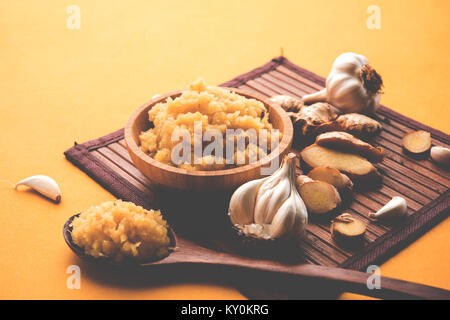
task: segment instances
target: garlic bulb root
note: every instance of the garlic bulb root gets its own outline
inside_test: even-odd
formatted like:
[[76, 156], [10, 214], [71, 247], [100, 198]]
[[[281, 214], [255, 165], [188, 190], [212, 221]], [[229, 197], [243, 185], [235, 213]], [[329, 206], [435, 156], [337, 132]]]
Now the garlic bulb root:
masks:
[[295, 154], [289, 153], [283, 160], [281, 166], [271, 176], [261, 179], [250, 181], [239, 187], [233, 194], [230, 201], [229, 210], [230, 219], [234, 226], [244, 235], [262, 239], [276, 239], [289, 236], [302, 237], [306, 229], [307, 221], [307, 211], [304, 203], [297, 191], [295, 185], [296, 173]]
[[26, 178], [20, 181], [15, 185], [15, 189], [22, 185], [30, 187], [38, 192], [43, 195], [57, 203], [59, 203], [61, 199], [61, 192], [58, 185], [55, 180], [47, 176], [43, 175], [37, 175]]

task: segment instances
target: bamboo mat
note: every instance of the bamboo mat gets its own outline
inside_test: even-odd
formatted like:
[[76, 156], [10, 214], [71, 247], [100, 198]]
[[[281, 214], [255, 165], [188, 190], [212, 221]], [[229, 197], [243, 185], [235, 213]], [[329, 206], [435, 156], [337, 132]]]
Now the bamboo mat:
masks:
[[[365, 271], [368, 265], [381, 263], [449, 215], [449, 199], [450, 173], [427, 159], [414, 159], [404, 154], [402, 150], [401, 140], [405, 133], [414, 130], [423, 129], [431, 132], [433, 144], [449, 147], [450, 139], [448, 135], [410, 119], [382, 106], [377, 112], [383, 128], [382, 133], [371, 142], [386, 149], [386, 158], [376, 166], [383, 176], [382, 187], [362, 193], [355, 192], [353, 201], [343, 210], [356, 215], [368, 224], [365, 247], [354, 250], [344, 249], [336, 245], [331, 239], [328, 222], [313, 221], [308, 225], [306, 238], [302, 244], [301, 251], [305, 262], [319, 265], [336, 266]], [[167, 199], [167, 192], [154, 185], [134, 167], [128, 154], [123, 139], [123, 129], [102, 137], [82, 144], [77, 144], [65, 152], [66, 158], [117, 197], [149, 208], [164, 207], [161, 201], [162, 193]], [[305, 94], [322, 89], [325, 83], [324, 79], [294, 64], [283, 57], [279, 57], [262, 66], [225, 83], [221, 86], [234, 87], [254, 92], [267, 97], [280, 94], [284, 94], [299, 98]], [[379, 224], [369, 221], [368, 214], [376, 211], [395, 195], [403, 196], [408, 202], [408, 218], [395, 226]], [[224, 216], [228, 194], [221, 205], [209, 199], [209, 203], [216, 203], [213, 207], [208, 209], [210, 216]], [[172, 217], [189, 215], [187, 202], [174, 209], [170, 209], [169, 224]], [[216, 239], [205, 240], [205, 246], [211, 245]], [[170, 196], [169, 202], [173, 205], [179, 201]], [[210, 236], [216, 237], [213, 231]], [[190, 198], [192, 204], [196, 201]]]

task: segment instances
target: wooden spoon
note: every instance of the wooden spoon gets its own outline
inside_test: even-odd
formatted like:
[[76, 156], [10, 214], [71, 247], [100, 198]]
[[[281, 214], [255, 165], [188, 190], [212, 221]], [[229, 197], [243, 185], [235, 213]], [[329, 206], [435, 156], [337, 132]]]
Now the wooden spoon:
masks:
[[[233, 269], [239, 269], [256, 270], [279, 274], [281, 273], [297, 277], [316, 280], [321, 282], [325, 281], [345, 292], [351, 292], [384, 299], [441, 299], [450, 300], [450, 291], [443, 289], [406, 281], [380, 276], [381, 288], [369, 290], [367, 285], [367, 281], [371, 274], [346, 269], [307, 264], [297, 264], [291, 265], [271, 260], [249, 258], [234, 254], [217, 252], [213, 250], [203, 247], [183, 238], [177, 238], [173, 229], [169, 228], [169, 234], [172, 244], [175, 250], [166, 257], [160, 260], [133, 264], [134, 267], [149, 269], [156, 266], [167, 265], [179, 265], [194, 264], [214, 267], [221, 266], [227, 266]], [[124, 266], [106, 258], [95, 258], [84, 253], [83, 249], [77, 246], [73, 241], [71, 235], [72, 228], [71, 223], [78, 213], [67, 220], [63, 228], [63, 233], [66, 243], [80, 258], [98, 263], [101, 262], [117, 266]]]

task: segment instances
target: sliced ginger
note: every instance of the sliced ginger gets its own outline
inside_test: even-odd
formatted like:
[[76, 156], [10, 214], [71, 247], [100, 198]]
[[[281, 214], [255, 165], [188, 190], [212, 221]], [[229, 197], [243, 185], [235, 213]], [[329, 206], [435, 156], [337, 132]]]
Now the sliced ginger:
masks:
[[305, 204], [307, 208], [308, 212], [315, 214], [324, 214], [332, 211], [336, 208], [341, 205], [342, 202], [339, 194], [335, 187], [328, 183], [321, 181], [316, 181], [306, 176], [299, 176], [297, 179], [297, 186], [299, 193]]
[[334, 168], [328, 167], [317, 167], [308, 172], [308, 177], [315, 180], [326, 182], [332, 185], [340, 192], [350, 192], [353, 188], [353, 183], [348, 176], [342, 173], [338, 170]]
[[350, 134], [345, 132], [334, 131], [320, 134], [316, 139], [316, 144], [326, 147], [360, 155], [366, 158], [372, 162], [380, 162], [383, 160], [385, 153], [384, 149], [380, 147], [374, 147], [370, 144], [359, 139]]
[[348, 213], [343, 213], [337, 217], [333, 220], [330, 229], [332, 237], [336, 242], [341, 243], [353, 244], [358, 242], [362, 240], [366, 231], [366, 224], [362, 221], [354, 217]]
[[347, 153], [323, 147], [316, 144], [314, 144], [301, 151], [301, 157], [304, 163], [310, 168], [325, 167], [330, 167], [346, 173], [350, 175], [352, 179], [356, 179], [360, 182], [379, 183], [381, 176], [371, 162], [360, 156], [355, 154]]
[[416, 154], [421, 154], [427, 152], [431, 147], [431, 137], [430, 133], [422, 130], [418, 130], [420, 131], [411, 132], [405, 135], [402, 140], [404, 148], [411, 153]]

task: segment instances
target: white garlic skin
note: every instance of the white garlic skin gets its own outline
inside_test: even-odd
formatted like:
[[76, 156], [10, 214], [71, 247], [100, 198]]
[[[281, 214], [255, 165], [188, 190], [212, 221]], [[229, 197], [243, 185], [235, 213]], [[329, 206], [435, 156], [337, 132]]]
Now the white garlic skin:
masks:
[[47, 176], [43, 175], [36, 175], [27, 178], [20, 181], [15, 185], [15, 190], [19, 186], [24, 185], [30, 187], [38, 192], [43, 195], [57, 203], [59, 203], [61, 199], [61, 192], [58, 185], [55, 180]]
[[326, 84], [326, 88], [318, 92], [303, 96], [304, 103], [325, 102], [329, 103], [344, 113], [358, 113], [371, 114], [380, 106], [380, 93], [372, 94], [365, 88], [361, 80], [360, 73], [361, 68], [368, 64], [367, 58], [362, 55], [350, 52], [346, 52], [337, 57], [327, 78]]
[[233, 194], [230, 200], [229, 209], [229, 213], [232, 224], [236, 224], [247, 225], [253, 223], [253, 213], [255, 205], [256, 196], [260, 185], [266, 178], [255, 180], [246, 183], [240, 186]]
[[450, 167], [450, 149], [445, 147], [439, 146], [433, 146], [430, 151], [430, 157], [436, 162], [441, 165]]
[[386, 204], [379, 210], [375, 213], [371, 213], [369, 214], [369, 218], [374, 219], [384, 219], [388, 218], [388, 219], [401, 217], [406, 214], [407, 208], [407, 203], [405, 199], [401, 197], [397, 196], [395, 196]]
[[268, 179], [262, 183], [258, 191], [254, 211], [254, 221], [259, 224], [265, 223], [267, 224], [271, 222], [278, 209], [289, 196], [290, 194], [290, 180], [285, 178], [289, 166], [282, 166]]
[[300, 239], [304, 234], [308, 220], [307, 217], [307, 209], [296, 188], [295, 183], [295, 155], [291, 153], [284, 160], [279, 169], [269, 177], [248, 182], [237, 189], [232, 196], [230, 201], [229, 212], [231, 222], [240, 229], [243, 233], [265, 239], [275, 239], [287, 236], [293, 236]]

